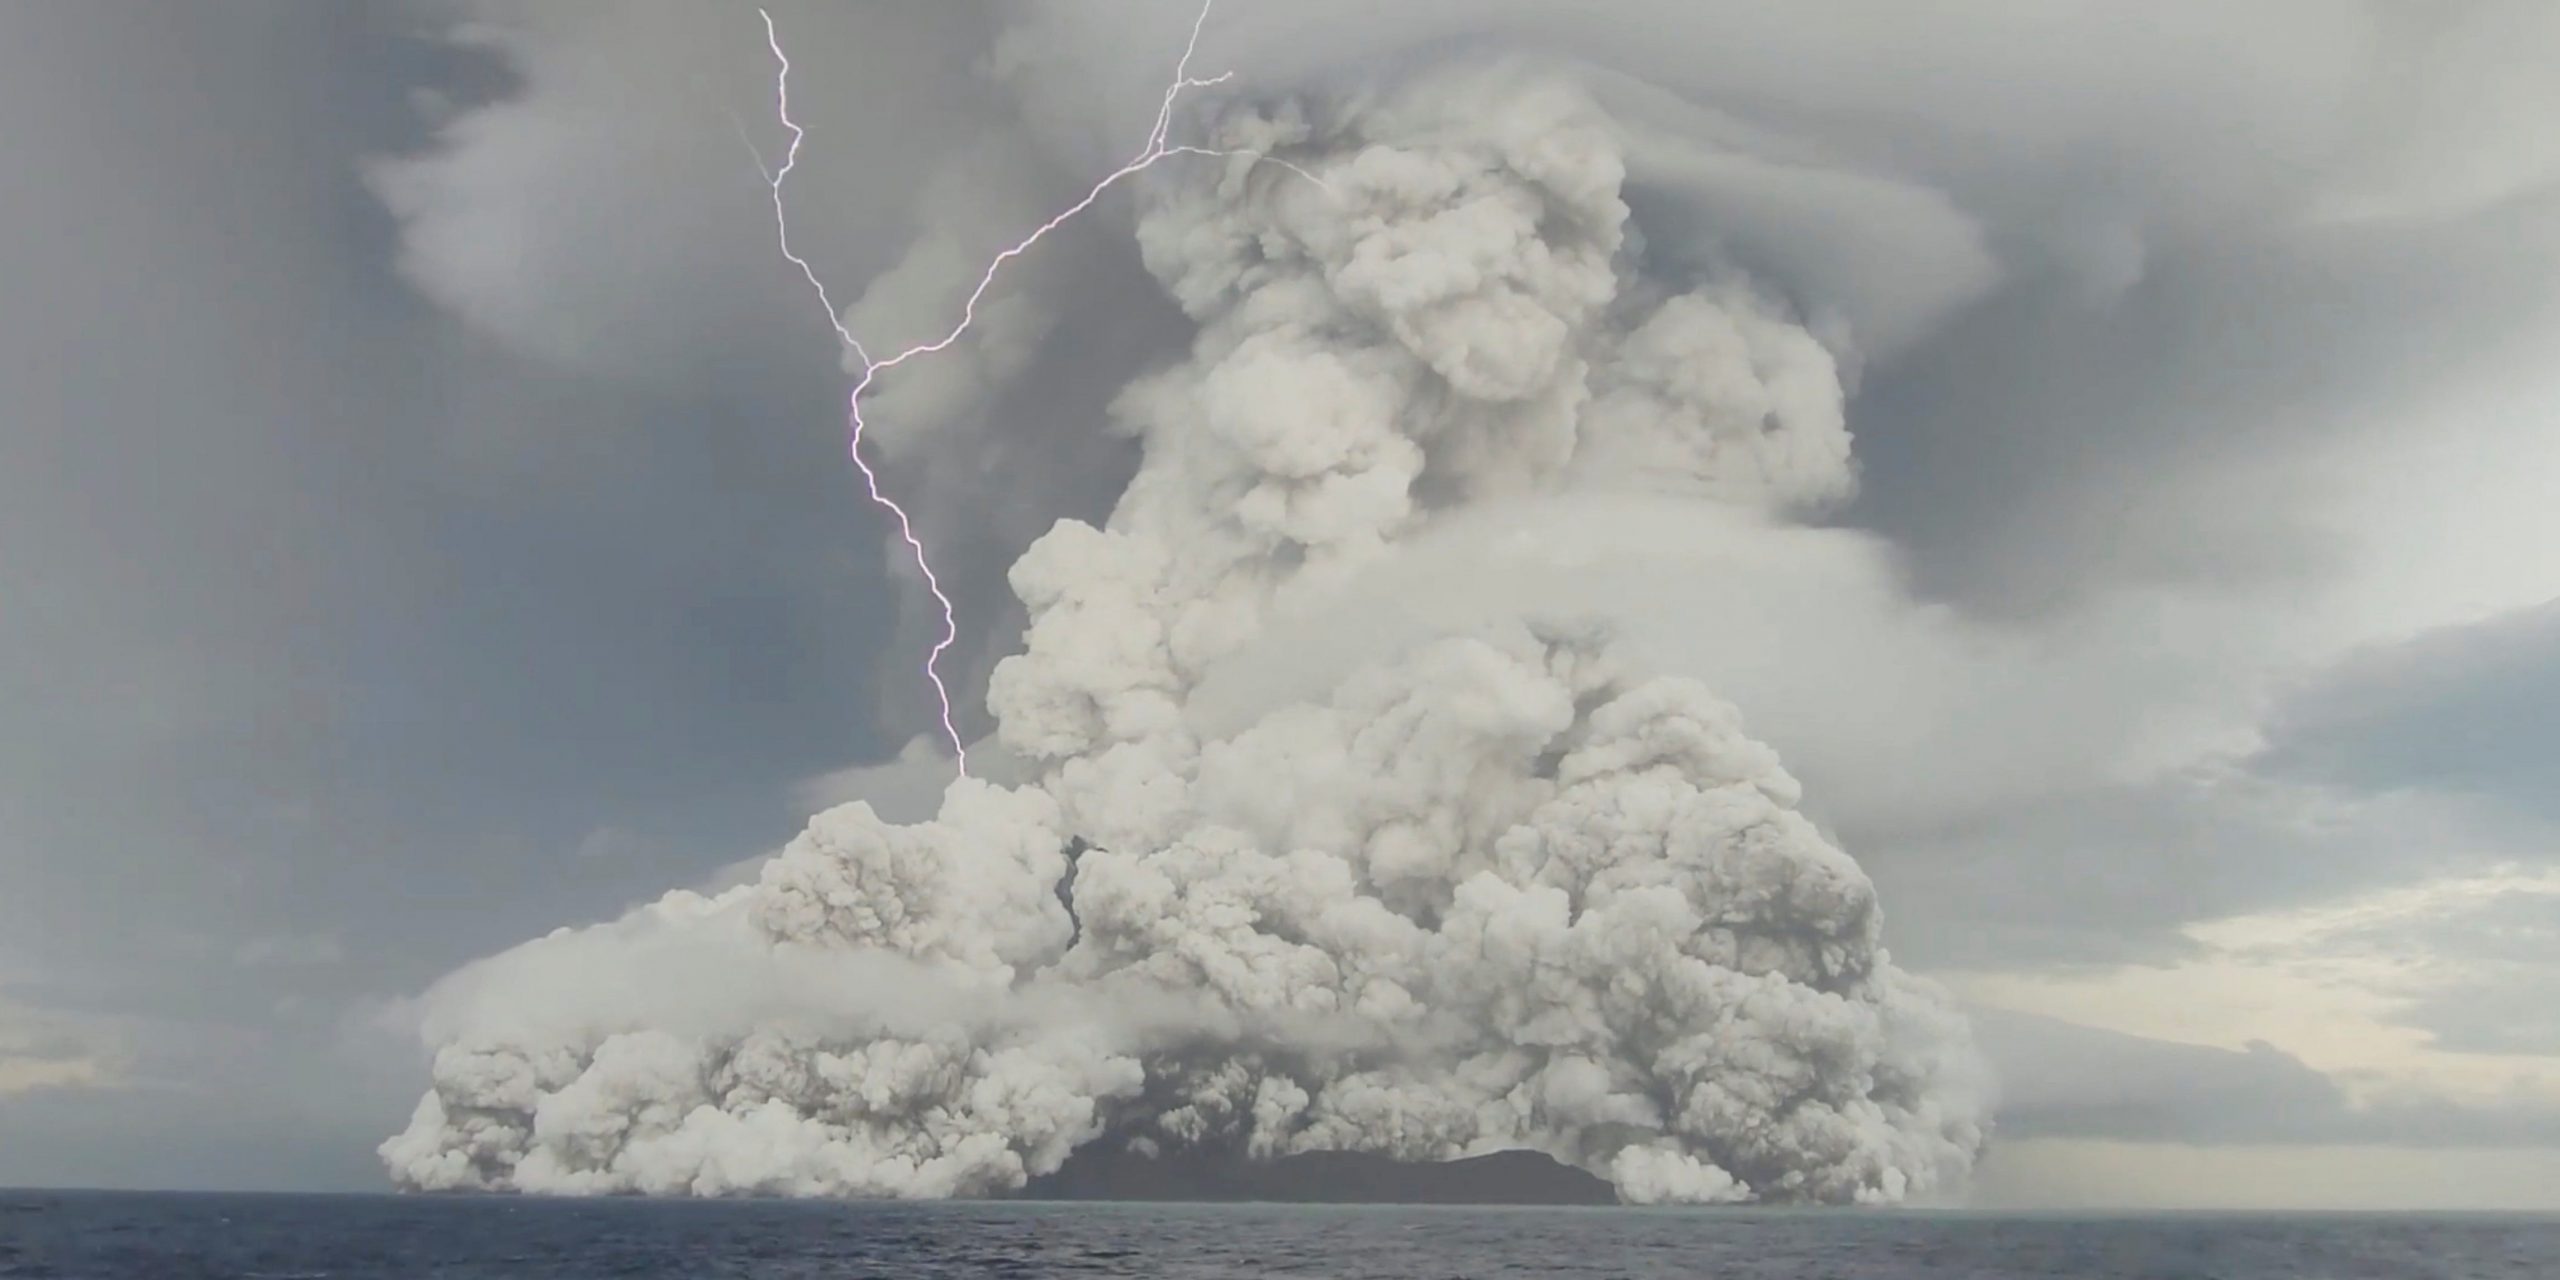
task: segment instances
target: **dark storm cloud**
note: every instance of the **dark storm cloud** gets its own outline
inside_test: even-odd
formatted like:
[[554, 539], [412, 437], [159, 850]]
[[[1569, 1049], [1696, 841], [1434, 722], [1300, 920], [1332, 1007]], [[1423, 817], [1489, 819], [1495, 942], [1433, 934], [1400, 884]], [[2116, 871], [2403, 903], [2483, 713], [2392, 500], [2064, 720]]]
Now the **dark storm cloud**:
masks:
[[2336, 1081], [2269, 1043], [2253, 1042], [2242, 1051], [2148, 1039], [2030, 1015], [1994, 1010], [1975, 1010], [1976, 1030], [2007, 1081], [2001, 1114], [2004, 1133], [2017, 1138], [2083, 1138], [2178, 1144], [2363, 1144], [2404, 1147], [2539, 1147], [2560, 1143], [2560, 1110], [2470, 1108], [2433, 1099], [2355, 1103]]
[[[787, 833], [797, 782], [869, 750], [865, 653], [887, 627], [874, 523], [846, 499], [825, 362], [763, 356], [742, 320], [734, 348], [705, 351], [682, 386], [619, 387], [526, 364], [417, 301], [394, 273], [394, 224], [362, 181], [361, 160], [422, 143], [410, 90], [504, 93], [507, 78], [484, 56], [426, 41], [419, 13], [388, 6], [15, 6], [0, 12], [0, 164], [14, 179], [0, 222], [0, 388], [0, 853], [0, 1027], [73, 1026], [109, 1095], [0, 1100], [0, 1181], [195, 1181], [262, 1127], [278, 1152], [361, 1151], [381, 1119], [325, 1029], [360, 996], [406, 990], [473, 954], [702, 875]], [[279, 1155], [256, 1175], [267, 1184], [307, 1183], [350, 1162]], [[593, 831], [618, 824], [649, 833], [614, 860], [572, 856]], [[777, 322], [769, 346], [797, 353], [806, 332]], [[232, 1117], [215, 1126], [171, 1119], [188, 1109]]]
[[2303, 591], [2353, 569], [2321, 502], [2330, 478], [2313, 460], [2364, 435], [2395, 430], [2432, 395], [2522, 358], [2518, 335], [2541, 333], [2552, 319], [2553, 202], [2536, 198], [2525, 207], [2415, 230], [2336, 229], [2303, 235], [2206, 226], [2168, 234], [2145, 246], [2140, 277], [2100, 304], [2068, 273], [2028, 279], [1872, 379], [1862, 396], [1860, 445], [1870, 483], [1854, 516], [1909, 548], [1921, 589], [2002, 614], [2053, 612], [2124, 585]]
[[2549, 819], [2560, 819], [2560, 600], [2466, 626], [2447, 628], [2355, 658], [2299, 690], [2282, 705], [2270, 730], [2269, 768], [2363, 787], [2436, 786], [2471, 792]]
[[2182, 927], [2201, 920], [2291, 908], [2434, 875], [2457, 875], [2560, 852], [2548, 829], [2467, 801], [2420, 790], [2366, 794], [2302, 786], [2231, 769], [2137, 785], [2061, 794], [1985, 820], [1930, 832], [1849, 832], [1905, 931], [1898, 949], [1924, 964], [1982, 968], [2014, 964], [2159, 963], [2195, 953]]

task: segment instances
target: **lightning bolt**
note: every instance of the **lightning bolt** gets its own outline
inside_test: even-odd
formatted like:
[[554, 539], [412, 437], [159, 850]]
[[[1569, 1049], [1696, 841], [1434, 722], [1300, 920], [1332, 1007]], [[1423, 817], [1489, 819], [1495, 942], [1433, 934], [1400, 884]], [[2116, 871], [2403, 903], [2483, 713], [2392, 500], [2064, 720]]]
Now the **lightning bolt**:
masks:
[[957, 641], [955, 606], [943, 588], [908, 512], [888, 495], [862, 449], [865, 426], [862, 398], [880, 376], [909, 361], [942, 352], [966, 335], [976, 320], [976, 310], [1005, 266], [1095, 204], [1114, 186], [1175, 155], [1226, 157], [1240, 155], [1282, 166], [1331, 192], [1319, 178], [1290, 162], [1266, 155], [1170, 143], [1170, 128], [1181, 94], [1226, 83], [1234, 73], [1195, 78], [1189, 70], [1215, 0], [1203, 0], [1143, 148], [1131, 159], [1096, 182], [1084, 196], [993, 257], [964, 302], [958, 322], [940, 337], [876, 359], [847, 327], [818, 273], [791, 245], [783, 188], [797, 161], [806, 133], [791, 116], [788, 84], [791, 68], [769, 11], [759, 8], [770, 50], [778, 66], [775, 95], [777, 116], [791, 137], [780, 166], [766, 171], [759, 155], [758, 168], [767, 173], [781, 253], [808, 281], [838, 338], [862, 365], [848, 396], [848, 453], [863, 479], [870, 500], [891, 516], [940, 613], [943, 631], [928, 653], [923, 667], [939, 703], [940, 724], [963, 777], [968, 773], [966, 748], [956, 724], [951, 693], [939, 669], [942, 657]]

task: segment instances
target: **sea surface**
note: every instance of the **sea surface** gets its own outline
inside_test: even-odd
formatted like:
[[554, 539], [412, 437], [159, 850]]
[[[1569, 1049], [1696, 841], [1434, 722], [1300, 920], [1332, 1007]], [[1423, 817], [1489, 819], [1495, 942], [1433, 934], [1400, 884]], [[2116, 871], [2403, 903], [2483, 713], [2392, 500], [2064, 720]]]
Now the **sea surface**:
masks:
[[1165, 1277], [1169, 1280], [1323, 1277], [1345, 1280], [1482, 1280], [1489, 1277], [1596, 1277], [1770, 1280], [2068, 1277], [2099, 1280], [2347, 1280], [2367, 1277], [2560, 1278], [2560, 1219], [2480, 1216], [2217, 1216], [2094, 1217], [1648, 1209], [986, 1203], [929, 1205], [0, 1192], [0, 1277], [160, 1280], [478, 1280], [485, 1277], [577, 1277], [937, 1280], [944, 1277]]

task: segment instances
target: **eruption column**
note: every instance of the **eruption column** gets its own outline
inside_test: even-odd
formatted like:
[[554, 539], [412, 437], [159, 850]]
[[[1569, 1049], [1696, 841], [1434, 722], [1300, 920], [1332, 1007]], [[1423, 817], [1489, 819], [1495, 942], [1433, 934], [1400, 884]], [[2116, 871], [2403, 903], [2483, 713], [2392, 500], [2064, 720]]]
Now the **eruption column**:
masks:
[[1204, 0], [1144, 146], [1132, 159], [1100, 180], [1080, 199], [992, 258], [965, 301], [959, 321], [940, 338], [875, 360], [845, 324], [816, 271], [791, 247], [782, 189], [795, 164], [805, 133], [790, 115], [788, 92], [789, 60], [782, 49], [769, 10], [758, 9], [777, 65], [777, 114], [791, 138], [782, 164], [768, 174], [781, 252], [810, 282], [839, 338], [863, 365], [848, 398], [849, 454], [864, 479], [870, 499], [892, 516], [941, 613], [943, 631], [926, 656], [925, 673], [937, 696], [941, 727], [954, 752], [959, 773], [967, 775], [966, 748], [955, 722], [951, 695], [938, 667], [942, 655], [957, 642], [955, 606], [941, 586], [908, 512], [884, 492], [878, 475], [863, 454], [862, 396], [881, 374], [915, 358], [940, 352], [957, 342], [975, 322], [977, 307], [1004, 266], [1097, 202], [1108, 189], [1171, 155], [1225, 156], [1234, 153], [1209, 148], [1168, 145], [1173, 109], [1184, 90], [1216, 86], [1231, 78], [1232, 72], [1206, 78], [1192, 77], [1188, 70], [1214, 1]]
[[[1759, 594], [1886, 582], [1873, 548], [1795, 522], [1855, 488], [1840, 360], [1747, 276], [1654, 278], [1627, 196], [1628, 132], [1571, 72], [1492, 54], [1237, 111], [1220, 127], [1356, 178], [1328, 208], [1236, 152], [1217, 182], [1164, 183], [1130, 230], [1144, 266], [1197, 329], [1179, 357], [1150, 363], [1104, 411], [1137, 456], [1107, 518], [1056, 522], [1007, 573], [1028, 625], [986, 699], [1024, 780], [947, 788], [932, 820], [898, 825], [863, 803], [830, 806], [748, 880], [713, 894], [678, 891], [606, 925], [558, 931], [447, 977], [420, 1002], [434, 1083], [382, 1156], [406, 1189], [972, 1198], [1034, 1188], [1085, 1149], [1104, 1167], [1150, 1153], [1217, 1162], [1332, 1151], [1432, 1162], [1525, 1148], [1572, 1164], [1634, 1202], [1893, 1201], [1955, 1185], [1982, 1150], [1991, 1100], [1959, 1005], [1890, 961], [1874, 881], [1800, 808], [1803, 789], [1735, 708], [1698, 680], [1648, 673], [1636, 647], [1580, 620], [1646, 610], [1639, 573], [1588, 586], [1483, 537], [1495, 527], [1570, 534], [1587, 549], [1649, 561], [1663, 546], [1706, 545], [1738, 566], [1699, 583], [1703, 607], [1744, 607]], [[1394, 628], [1332, 629], [1307, 600], [1349, 608], [1420, 573], [1461, 578]], [[1164, 103], [1135, 160], [1099, 188], [1176, 149]], [[890, 360], [845, 361], [858, 398]]]

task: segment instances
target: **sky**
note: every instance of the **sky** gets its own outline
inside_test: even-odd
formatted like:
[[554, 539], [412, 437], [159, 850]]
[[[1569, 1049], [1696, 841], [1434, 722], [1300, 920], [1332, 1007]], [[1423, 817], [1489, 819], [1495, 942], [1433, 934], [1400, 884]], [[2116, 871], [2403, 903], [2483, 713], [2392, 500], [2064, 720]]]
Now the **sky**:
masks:
[[[2560, 147], [2549, 132], [2560, 21], [2541, 3], [1946, 6], [1925, 18], [1866, 3], [1813, 13], [1619, 0], [1564, 25], [1535, 3], [1420, 3], [1233, 4], [1206, 47], [1251, 90], [1377, 76], [1453, 48], [1526, 49], [1587, 64], [1647, 132], [1628, 194], [1652, 256], [1740, 264], [1849, 337], [1859, 491], [1822, 537], [1731, 556], [1629, 510], [1524, 560], [1606, 600], [1643, 593], [1638, 642], [1715, 680], [1807, 783], [1807, 808], [1877, 878], [1896, 959], [1957, 991], [2003, 1079], [2000, 1133], [1974, 1195], [1985, 1206], [2560, 1207], [2560, 714], [2560, 371]], [[0, 280], [0, 1089], [0, 1184], [380, 1190], [374, 1144], [398, 1128], [425, 1074], [403, 1003], [477, 956], [729, 873], [836, 798], [912, 803], [942, 766], [900, 751], [927, 723], [913, 662], [930, 621], [843, 457], [835, 344], [776, 251], [760, 164], [780, 146], [761, 27], [750, 5], [0, 2]], [[797, 230], [871, 332], [918, 333], [956, 275], [1102, 169], [1146, 116], [1162, 66], [1125, 33], [1183, 27], [1188, 4], [784, 5], [809, 148]], [[1107, 204], [1025, 273], [996, 348], [892, 391], [881, 425], [969, 624], [953, 670], [967, 691], [1018, 632], [1001, 570], [1050, 521], [1105, 506], [1131, 465], [1096, 425], [1117, 386], [1182, 341], [1184, 321], [1142, 271], [1125, 207]], [[1419, 626], [1528, 587], [1434, 581], [1369, 583]]]

